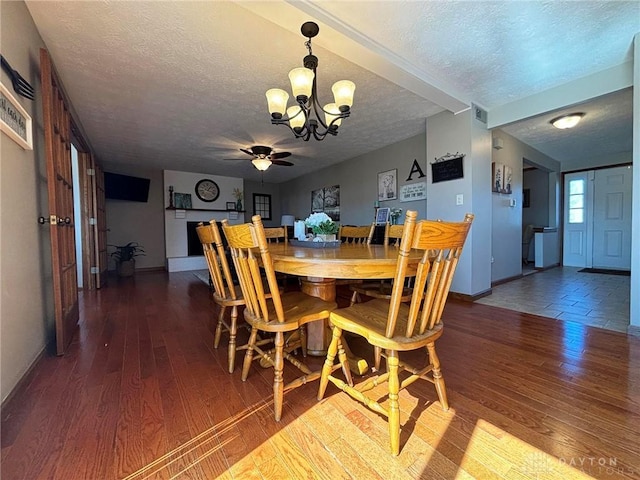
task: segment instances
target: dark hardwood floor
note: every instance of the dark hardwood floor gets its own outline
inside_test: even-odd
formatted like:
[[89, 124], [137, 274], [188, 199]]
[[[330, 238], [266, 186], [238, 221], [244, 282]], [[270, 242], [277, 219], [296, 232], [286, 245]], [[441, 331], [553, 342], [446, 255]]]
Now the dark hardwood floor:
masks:
[[[2, 409], [2, 480], [223, 478], [234, 479], [397, 479], [506, 478], [511, 479], [640, 478], [640, 339], [615, 332], [482, 305], [450, 302], [445, 309], [445, 333], [437, 343], [452, 409], [442, 412], [433, 385], [419, 381], [401, 393], [401, 454], [395, 458], [388, 454], [387, 422], [330, 385], [325, 400], [316, 402], [317, 381], [287, 393], [282, 422], [274, 422], [271, 398], [272, 371], [254, 366], [246, 383], [240, 380], [240, 368], [233, 374], [226, 373], [226, 336], [217, 351], [213, 349], [214, 314], [207, 286], [190, 273], [155, 273], [138, 273], [135, 278], [122, 281], [112, 280], [105, 290], [81, 293], [81, 325], [68, 355], [60, 358], [46, 354]], [[371, 359], [371, 352], [363, 342], [351, 341], [352, 349]], [[310, 362], [319, 369], [322, 359], [314, 358]]]

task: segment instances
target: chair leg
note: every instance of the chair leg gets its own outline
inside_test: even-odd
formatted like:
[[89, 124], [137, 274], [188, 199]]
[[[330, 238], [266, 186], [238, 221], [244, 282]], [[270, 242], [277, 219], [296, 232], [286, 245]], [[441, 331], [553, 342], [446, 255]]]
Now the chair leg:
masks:
[[258, 334], [258, 330], [256, 328], [252, 328], [251, 332], [247, 346], [247, 350], [244, 359], [243, 367], [241, 377], [242, 381], [246, 381], [251, 365], [253, 357], [253, 350], [256, 340]]
[[350, 306], [352, 306], [360, 302], [360, 297], [358, 292], [356, 291], [354, 291], [351, 298], [350, 302]]
[[275, 420], [280, 421], [282, 412], [284, 391], [283, 374], [284, 360], [283, 356], [284, 344], [284, 336], [283, 332], [277, 332], [275, 338], [275, 349], [274, 372], [274, 385], [273, 383], [274, 400]]
[[230, 336], [228, 350], [228, 367], [229, 373], [233, 373], [235, 365], [236, 344], [237, 326], [237, 317], [238, 315], [237, 306], [234, 305], [231, 310], [230, 321]]
[[389, 349], [387, 359], [387, 366], [389, 374], [388, 382], [389, 396], [389, 407], [388, 414], [389, 430], [391, 454], [395, 456], [399, 455], [400, 428], [399, 393], [399, 376], [398, 378], [399, 363], [398, 352]]
[[327, 351], [327, 356], [323, 366], [319, 386], [317, 397], [318, 400], [322, 400], [327, 386], [334, 362], [335, 357], [342, 334], [342, 330], [334, 325], [332, 332], [332, 339]]
[[221, 337], [222, 332], [224, 315], [226, 311], [226, 307], [224, 306], [220, 306], [220, 312], [218, 317], [218, 321], [215, 333], [214, 342], [214, 348], [218, 348]]
[[344, 344], [341, 339], [338, 343], [338, 355], [342, 370], [345, 377], [349, 386], [353, 387], [353, 382], [350, 368], [347, 355], [344, 346]]
[[427, 345], [430, 361], [433, 366], [432, 372], [435, 386], [441, 405], [444, 411], [448, 411], [449, 407], [446, 394], [446, 389], [444, 379], [441, 374], [440, 365], [439, 359], [436, 353], [434, 343], [432, 343]]
[[381, 361], [382, 351], [381, 347], [375, 346], [374, 347], [374, 367], [376, 372], [380, 371], [380, 365]]
[[300, 342], [301, 344], [302, 355], [305, 359], [307, 356], [307, 342], [306, 329], [306, 325], [303, 325], [299, 327]]

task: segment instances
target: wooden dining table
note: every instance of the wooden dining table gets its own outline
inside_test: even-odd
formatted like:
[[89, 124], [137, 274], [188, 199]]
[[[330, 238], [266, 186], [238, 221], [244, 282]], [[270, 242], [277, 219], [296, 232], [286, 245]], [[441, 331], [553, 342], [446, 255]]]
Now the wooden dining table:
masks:
[[[269, 248], [275, 271], [301, 277], [301, 290], [310, 295], [329, 301], [336, 301], [336, 279], [362, 280], [389, 279], [395, 277], [399, 247], [379, 245], [348, 244], [344, 243], [336, 247], [314, 248], [310, 246], [299, 246], [288, 243], [270, 244]], [[312, 322], [307, 325], [307, 353], [310, 355], [325, 356], [330, 338], [330, 331], [326, 322]], [[355, 373], [364, 374], [368, 368], [365, 361], [349, 354], [351, 368]], [[419, 251], [410, 253], [407, 275], [414, 275], [422, 255]]]

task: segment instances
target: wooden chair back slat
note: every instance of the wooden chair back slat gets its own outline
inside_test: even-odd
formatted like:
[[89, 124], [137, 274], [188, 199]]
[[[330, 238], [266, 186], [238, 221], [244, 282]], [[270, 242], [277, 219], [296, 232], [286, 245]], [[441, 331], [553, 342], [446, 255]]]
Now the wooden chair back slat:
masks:
[[365, 244], [370, 244], [375, 230], [375, 223], [370, 225], [360, 226], [355, 226], [347, 225], [341, 226], [337, 237], [344, 243]]
[[265, 237], [268, 243], [287, 243], [288, 241], [287, 234], [287, 230], [285, 226], [281, 226], [279, 227], [264, 227]]
[[413, 249], [425, 251], [418, 267], [414, 283], [413, 292], [406, 320], [406, 330], [399, 334], [411, 337], [434, 328], [440, 321], [455, 271], [474, 216], [470, 214], [465, 215], [464, 222], [448, 222], [423, 220], [416, 223], [417, 211], [407, 211], [404, 224], [389, 309], [385, 334], [389, 338], [394, 337], [400, 311], [402, 291], [406, 276], [409, 252]]
[[221, 298], [226, 298], [228, 294], [231, 299], [237, 299], [237, 294], [233, 283], [233, 279], [226, 256], [220, 233], [215, 220], [212, 220], [206, 224], [200, 222], [196, 228], [196, 231], [203, 248], [204, 255], [206, 260], [214, 289], [214, 293]]
[[[275, 272], [260, 215], [256, 215], [252, 217], [252, 223], [237, 225], [229, 225], [227, 220], [222, 220], [223, 230], [229, 246], [246, 303], [246, 307], [252, 315], [265, 322], [277, 321], [284, 322], [285, 318]], [[270, 294], [275, 310], [275, 318], [270, 318], [267, 298]], [[266, 276], [266, 285], [264, 280]]]
[[388, 222], [385, 227], [384, 245], [389, 245], [399, 247], [401, 242], [402, 237], [404, 230], [404, 225], [390, 225]]

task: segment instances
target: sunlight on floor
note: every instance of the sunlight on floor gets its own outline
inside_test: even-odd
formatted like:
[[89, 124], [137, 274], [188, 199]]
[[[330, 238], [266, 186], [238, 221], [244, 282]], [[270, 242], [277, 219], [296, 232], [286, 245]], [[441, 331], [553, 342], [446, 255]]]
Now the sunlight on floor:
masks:
[[[484, 420], [479, 419], [474, 429], [471, 440], [465, 453], [465, 459], [469, 456], [483, 456], [475, 450], [485, 451], [489, 449], [496, 465], [500, 465], [500, 459], [504, 460], [504, 466], [510, 465], [509, 471], [502, 474], [510, 478], [521, 478], [542, 479], [546, 478], [579, 479], [586, 479], [608, 475], [619, 473], [617, 459], [585, 456], [557, 457], [541, 450]], [[561, 450], [561, 442], [565, 439], [558, 439], [558, 445]], [[465, 468], [464, 459], [460, 466]]]
[[[269, 404], [264, 403], [259, 406], [254, 405], [245, 409], [241, 412], [206, 430], [174, 449], [126, 477], [122, 480], [140, 480], [159, 477], [180, 478], [196, 465], [200, 463], [215, 452], [221, 450], [225, 445], [234, 441], [240, 435], [233, 435], [220, 442], [219, 438], [226, 432], [235, 428], [238, 423], [261, 410], [266, 408], [270, 408]], [[159, 475], [163, 470], [167, 470], [164, 475]]]

